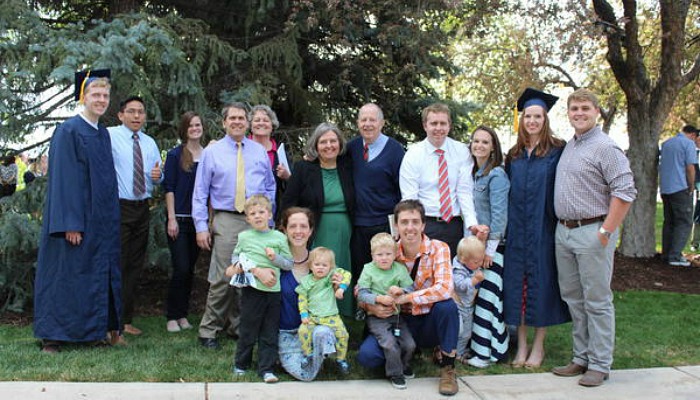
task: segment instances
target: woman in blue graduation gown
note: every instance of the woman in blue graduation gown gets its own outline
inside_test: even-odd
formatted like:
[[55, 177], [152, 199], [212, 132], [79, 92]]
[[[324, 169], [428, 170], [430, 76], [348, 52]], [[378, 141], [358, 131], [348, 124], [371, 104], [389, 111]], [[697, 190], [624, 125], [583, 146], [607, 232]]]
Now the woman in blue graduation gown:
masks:
[[49, 152], [49, 174], [35, 283], [34, 326], [35, 336], [43, 340], [43, 352], [57, 352], [61, 342], [89, 342], [105, 340], [108, 331], [119, 331], [120, 300], [120, 273], [119, 210], [117, 184], [108, 132], [103, 126], [98, 126], [97, 121], [109, 104], [109, 82], [105, 79], [93, 79], [84, 90], [85, 109], [80, 115], [70, 118], [58, 127], [53, 135]]
[[[541, 366], [545, 353], [544, 346], [546, 327], [570, 321], [567, 305], [561, 299], [559, 290], [554, 252], [554, 235], [557, 222], [553, 204], [554, 182], [556, 167], [565, 143], [554, 137], [550, 127], [547, 113], [557, 100], [554, 96], [528, 88], [518, 102], [518, 108], [523, 112], [520, 119], [517, 143], [509, 152], [506, 158], [506, 170], [511, 182], [504, 260], [504, 303], [505, 323], [518, 327], [518, 350], [512, 364], [516, 367], [536, 368]], [[536, 327], [531, 350], [527, 347], [527, 327]]]

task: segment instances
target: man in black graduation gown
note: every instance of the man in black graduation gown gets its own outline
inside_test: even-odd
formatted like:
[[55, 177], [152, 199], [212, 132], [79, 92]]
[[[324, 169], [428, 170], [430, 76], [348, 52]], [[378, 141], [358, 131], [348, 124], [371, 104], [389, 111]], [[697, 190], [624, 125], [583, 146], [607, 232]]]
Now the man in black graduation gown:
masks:
[[114, 341], [118, 338], [121, 285], [119, 263], [120, 256], [118, 192], [109, 135], [105, 127], [98, 125], [98, 120], [107, 110], [110, 95], [109, 70], [76, 73], [76, 98], [85, 104], [84, 110], [78, 115], [68, 119], [55, 130], [50, 144], [48, 183], [35, 284], [34, 319], [34, 335], [43, 340], [42, 351], [51, 353], [58, 352], [63, 342], [92, 342], [105, 340], [109, 332]]

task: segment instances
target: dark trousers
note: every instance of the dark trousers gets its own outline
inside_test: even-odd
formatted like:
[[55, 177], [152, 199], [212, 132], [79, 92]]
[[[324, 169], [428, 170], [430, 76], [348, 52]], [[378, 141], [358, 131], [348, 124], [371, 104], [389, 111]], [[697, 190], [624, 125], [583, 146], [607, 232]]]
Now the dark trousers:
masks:
[[[386, 377], [395, 377], [402, 376], [405, 369], [410, 366], [410, 362], [416, 347], [416, 344], [414, 340], [403, 316], [392, 316], [388, 318], [378, 318], [374, 316], [368, 316], [366, 320], [367, 327], [370, 332], [376, 338], [379, 345], [382, 349], [386, 361], [385, 366]], [[399, 330], [400, 334], [398, 337], [393, 334], [395, 329]]]
[[[438, 345], [444, 353], [449, 353], [456, 349], [459, 331], [459, 313], [456, 304], [451, 298], [434, 304], [430, 312], [426, 314], [416, 316], [410, 315], [402, 316], [406, 321], [417, 347], [422, 348], [432, 348]], [[375, 368], [385, 365], [385, 359], [384, 354], [377, 340], [373, 335], [369, 335], [361, 344], [357, 356], [357, 361], [366, 368]]]
[[192, 218], [188, 217], [177, 217], [178, 229], [178, 236], [173, 240], [168, 236], [168, 245], [171, 253], [172, 275], [170, 280], [167, 301], [166, 316], [168, 320], [175, 320], [188, 317], [190, 295], [193, 283], [194, 269], [199, 253], [199, 248], [196, 242], [196, 230]]
[[390, 232], [388, 223], [385, 224], [372, 226], [354, 226], [354, 227], [351, 239], [352, 273], [352, 281], [353, 285], [357, 282], [365, 264], [369, 263], [372, 259], [370, 241], [372, 237], [378, 233], [384, 232], [388, 233]]
[[148, 201], [134, 201], [120, 200], [121, 222], [121, 256], [122, 290], [122, 323], [131, 324], [133, 318], [136, 289], [145, 260], [148, 238], [150, 217]]
[[235, 358], [235, 367], [242, 369], [248, 369], [252, 363], [253, 351], [256, 341], [258, 345], [258, 372], [261, 376], [267, 372], [272, 372], [278, 356], [278, 338], [281, 301], [280, 292], [265, 292], [245, 286], [241, 291], [239, 338]]
[[692, 229], [693, 221], [693, 213], [692, 194], [684, 190], [676, 193], [661, 195], [663, 203], [664, 219], [662, 233], [662, 257], [667, 261], [678, 261], [683, 260], [682, 251], [687, 243]]
[[461, 217], [457, 216], [452, 218], [449, 223], [447, 223], [434, 217], [426, 217], [426, 222], [425, 233], [427, 237], [444, 242], [449, 245], [451, 258], [456, 255], [457, 246], [459, 242], [464, 236], [464, 232], [463, 221]]

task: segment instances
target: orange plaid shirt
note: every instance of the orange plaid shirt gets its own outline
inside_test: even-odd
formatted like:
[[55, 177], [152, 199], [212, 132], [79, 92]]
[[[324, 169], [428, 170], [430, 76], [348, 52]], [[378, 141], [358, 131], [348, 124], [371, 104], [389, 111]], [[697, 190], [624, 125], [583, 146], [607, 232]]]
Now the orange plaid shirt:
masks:
[[[450, 299], [453, 293], [454, 285], [453, 281], [449, 247], [446, 243], [436, 240], [432, 240], [424, 235], [419, 252], [414, 259], [407, 259], [403, 252], [400, 240], [396, 261], [402, 263], [413, 262], [420, 257], [419, 265], [414, 267], [418, 268], [414, 281], [413, 287], [414, 291], [408, 294], [412, 306], [411, 315], [421, 315], [429, 313], [434, 303]], [[407, 267], [410, 275], [412, 269]]]

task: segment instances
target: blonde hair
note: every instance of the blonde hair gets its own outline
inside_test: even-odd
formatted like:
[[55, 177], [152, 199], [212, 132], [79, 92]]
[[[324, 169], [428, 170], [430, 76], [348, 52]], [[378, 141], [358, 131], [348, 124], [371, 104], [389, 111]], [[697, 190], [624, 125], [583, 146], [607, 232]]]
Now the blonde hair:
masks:
[[266, 208], [271, 214], [272, 210], [272, 205], [269, 199], [265, 196], [261, 194], [251, 195], [245, 202], [244, 207], [245, 214], [249, 211], [249, 209], [255, 206], [260, 206]]
[[475, 253], [485, 253], [485, 246], [483, 242], [479, 240], [476, 236], [470, 236], [464, 238], [459, 241], [457, 248], [457, 253], [458, 257], [467, 257]]
[[110, 80], [104, 77], [99, 77], [101, 78], [95, 78], [87, 83], [85, 87], [83, 92], [83, 96], [87, 94], [89, 88], [94, 87], [104, 87], [111, 88]]
[[600, 109], [599, 101], [597, 96], [591, 91], [584, 88], [582, 88], [577, 90], [570, 94], [567, 100], [567, 107], [569, 107], [572, 101], [583, 102], [588, 101], [592, 103], [595, 108]]
[[392, 237], [389, 233], [382, 232], [373, 236], [370, 241], [371, 251], [373, 253], [379, 249], [382, 248], [388, 247], [392, 248], [392, 251], [396, 252], [396, 243]]
[[319, 259], [327, 259], [330, 265], [331, 269], [335, 268], [336, 264], [335, 263], [335, 256], [332, 250], [325, 247], [318, 247], [310, 251], [308, 258], [308, 264], [311, 265]]

